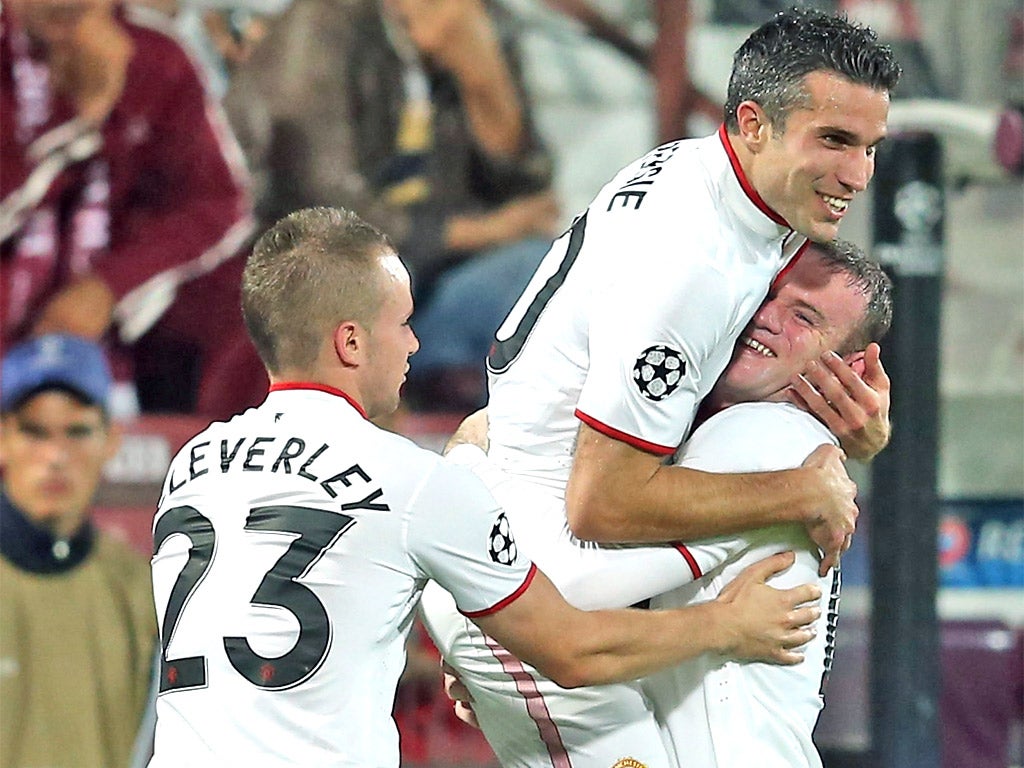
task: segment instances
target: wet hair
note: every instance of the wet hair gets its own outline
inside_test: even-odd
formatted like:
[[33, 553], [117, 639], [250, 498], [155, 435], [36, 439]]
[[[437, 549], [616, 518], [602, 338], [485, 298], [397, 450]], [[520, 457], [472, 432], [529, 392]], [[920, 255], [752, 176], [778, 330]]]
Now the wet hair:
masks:
[[343, 321], [354, 320], [369, 328], [379, 311], [383, 297], [379, 257], [395, 251], [387, 236], [352, 212], [341, 208], [316, 207], [297, 211], [281, 219], [260, 237], [247, 261], [242, 278], [242, 313], [250, 336], [265, 366], [272, 373], [290, 367], [307, 368], [316, 360], [324, 337]]
[[816, 70], [834, 72], [854, 83], [890, 92], [896, 87], [902, 71], [890, 47], [880, 43], [872, 29], [838, 16], [807, 8], [794, 8], [779, 13], [752, 33], [735, 53], [724, 111], [724, 121], [729, 132], [738, 130], [737, 110], [742, 101], [753, 101], [761, 106], [773, 126], [782, 131], [789, 113], [795, 107], [808, 101], [803, 79]]
[[846, 275], [850, 286], [856, 288], [866, 298], [866, 307], [860, 322], [836, 352], [844, 354], [864, 349], [868, 343], [881, 341], [891, 327], [893, 312], [893, 282], [879, 264], [868, 257], [864, 251], [853, 243], [843, 240], [835, 240], [827, 243], [810, 243], [810, 252], [816, 256], [830, 273]]

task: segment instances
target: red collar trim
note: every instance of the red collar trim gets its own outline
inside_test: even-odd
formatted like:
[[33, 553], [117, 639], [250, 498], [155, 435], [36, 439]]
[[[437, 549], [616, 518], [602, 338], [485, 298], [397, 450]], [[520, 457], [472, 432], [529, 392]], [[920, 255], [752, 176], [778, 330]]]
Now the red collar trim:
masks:
[[777, 224], [792, 230], [793, 228], [785, 219], [768, 205], [754, 188], [747, 177], [729, 140], [725, 124], [719, 126], [718, 133], [733, 170], [744, 192], [755, 206], [770, 219]]
[[269, 387], [269, 392], [293, 390], [311, 390], [318, 391], [337, 396], [342, 398], [355, 408], [364, 419], [368, 419], [366, 412], [360, 404], [348, 394], [341, 390], [327, 385], [313, 382], [281, 382], [273, 384]]
[[798, 249], [794, 255], [776, 276], [772, 282], [771, 289], [773, 289], [777, 286], [787, 273], [791, 271], [810, 246], [810, 240], [806, 240]]

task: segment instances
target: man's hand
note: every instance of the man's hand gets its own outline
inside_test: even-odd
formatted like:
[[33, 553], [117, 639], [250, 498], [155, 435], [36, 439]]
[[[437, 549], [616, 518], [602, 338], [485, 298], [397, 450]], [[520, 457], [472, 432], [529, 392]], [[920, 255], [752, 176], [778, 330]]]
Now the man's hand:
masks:
[[385, 10], [403, 26], [421, 56], [452, 75], [457, 82], [465, 114], [477, 148], [488, 156], [496, 158], [511, 158], [522, 150], [527, 130], [523, 115], [523, 105], [497, 31], [483, 0], [385, 0]]
[[404, 25], [411, 39], [422, 55], [432, 60], [439, 66], [458, 75], [470, 72], [481, 60], [501, 55], [497, 35], [486, 10], [481, 0], [388, 0], [388, 5]]
[[794, 552], [783, 552], [750, 565], [722, 590], [716, 601], [730, 607], [731, 634], [734, 639], [727, 650], [729, 655], [742, 659], [792, 665], [803, 661], [803, 653], [793, 650], [811, 641], [817, 632], [809, 626], [821, 616], [820, 606], [810, 605], [821, 598], [821, 590], [817, 584], [806, 584], [786, 590], [779, 590], [766, 584], [767, 579], [791, 566], [795, 560]]
[[454, 712], [460, 720], [475, 728], [480, 729], [480, 725], [472, 708], [472, 696], [468, 689], [460, 680], [455, 669], [442, 659], [442, 667], [444, 690], [449, 699], [454, 702]]
[[33, 336], [51, 333], [68, 333], [95, 340], [100, 338], [107, 330], [111, 322], [115, 301], [115, 296], [109, 287], [100, 278], [93, 276], [85, 276], [70, 284], [54, 295], [42, 310], [32, 329]]
[[475, 445], [485, 452], [488, 450], [488, 421], [486, 408], [482, 408], [469, 415], [460, 423], [455, 432], [449, 439], [443, 450], [443, 454], [447, 455], [452, 449], [459, 445], [466, 444]]
[[803, 463], [803, 467], [821, 470], [818, 474], [823, 500], [820, 504], [810, 509], [805, 525], [809, 535], [824, 554], [819, 571], [823, 577], [828, 570], [839, 562], [840, 555], [849, 548], [859, 512], [855, 502], [857, 490], [856, 484], [850, 479], [843, 464], [844, 454], [833, 445], [823, 445], [816, 449]]
[[77, 26], [67, 44], [53, 46], [49, 54], [49, 63], [53, 74], [55, 89], [67, 97], [75, 104], [79, 117], [96, 126], [102, 125], [123, 93], [128, 64], [133, 53], [133, 45], [130, 38], [114, 17], [108, 5], [102, 4], [86, 14]]
[[863, 367], [863, 373], [859, 375], [856, 369], [833, 352], [826, 353], [819, 361], [812, 362], [804, 374], [793, 381], [788, 392], [790, 401], [817, 416], [840, 441], [848, 456], [861, 460], [871, 459], [888, 444], [892, 432], [889, 418], [890, 400], [890, 381], [880, 360], [880, 347], [873, 343], [868, 345], [862, 358], [857, 358], [856, 367]]

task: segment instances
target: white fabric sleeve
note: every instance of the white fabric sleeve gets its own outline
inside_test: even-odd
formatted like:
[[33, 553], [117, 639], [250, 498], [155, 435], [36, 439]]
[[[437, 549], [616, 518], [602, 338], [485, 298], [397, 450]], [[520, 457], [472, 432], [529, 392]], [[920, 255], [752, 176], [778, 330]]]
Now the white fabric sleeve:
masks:
[[519, 553], [506, 516], [482, 482], [470, 470], [439, 460], [412, 500], [412, 513], [408, 521], [407, 544], [410, 555], [422, 571], [454, 596], [460, 611], [471, 617], [488, 614], [505, 606], [524, 592], [534, 572], [533, 562]]
[[446, 460], [471, 468], [508, 510], [521, 543], [525, 542], [531, 555], [570, 604], [585, 610], [624, 608], [699, 578], [711, 568], [733, 555], [741, 544], [733, 540], [724, 541], [718, 546], [708, 544], [693, 552], [683, 544], [667, 545], [605, 546], [579, 540], [568, 529], [562, 503], [544, 502], [536, 492], [502, 471], [477, 446], [459, 445], [446, 456]]
[[[633, 437], [639, 447], [667, 455], [679, 445], [690, 425], [700, 398], [710, 389], [727, 357], [723, 358], [720, 347], [732, 342], [727, 336], [734, 324], [734, 303], [730, 281], [712, 266], [711, 261], [698, 252], [691, 259], [681, 255], [666, 263], [655, 262], [656, 271], [625, 270], [593, 297], [589, 340], [590, 366], [578, 402], [578, 415], [595, 429], [628, 441]], [[699, 252], [699, 244], [685, 245]]]

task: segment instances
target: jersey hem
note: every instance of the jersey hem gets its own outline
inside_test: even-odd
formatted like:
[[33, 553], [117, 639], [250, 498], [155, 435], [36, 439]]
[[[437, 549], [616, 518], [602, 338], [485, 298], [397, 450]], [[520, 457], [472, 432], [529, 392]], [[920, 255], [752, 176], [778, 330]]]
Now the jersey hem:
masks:
[[675, 447], [665, 446], [644, 440], [607, 425], [586, 414], [577, 408], [574, 413], [577, 418], [595, 430], [607, 436], [648, 452], [664, 456], [670, 455], [675, 451]]
[[530, 569], [522, 584], [511, 594], [494, 605], [490, 607], [476, 611], [466, 611], [458, 610], [462, 615], [471, 619], [487, 616], [495, 613], [506, 607], [519, 598], [527, 590], [535, 576], [537, 571], [537, 565], [532, 563]]

